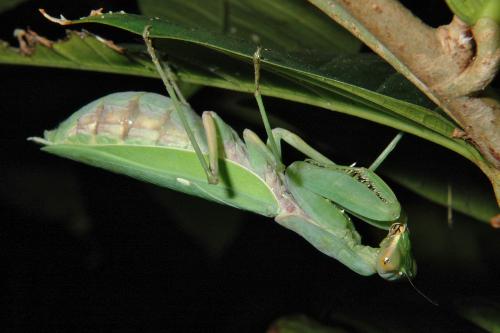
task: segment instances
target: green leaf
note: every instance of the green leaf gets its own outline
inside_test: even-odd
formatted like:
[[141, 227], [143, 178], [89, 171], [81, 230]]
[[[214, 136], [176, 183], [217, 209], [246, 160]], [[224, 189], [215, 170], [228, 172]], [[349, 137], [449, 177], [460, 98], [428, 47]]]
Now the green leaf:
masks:
[[[318, 53], [311, 58], [299, 53], [291, 54], [274, 50], [264, 50], [265, 71], [262, 81], [262, 90], [264, 94], [318, 106], [363, 118], [400, 129], [440, 144], [476, 162], [481, 159], [474, 147], [464, 141], [450, 138], [454, 124], [438, 113], [431, 110], [433, 106], [419, 91], [378, 57], [371, 55], [352, 55], [346, 56]], [[157, 48], [167, 52], [182, 81], [218, 87], [252, 93], [254, 89], [253, 68], [250, 62], [254, 47], [251, 43], [203, 30], [185, 28], [178, 24], [126, 14], [105, 14], [88, 18], [81, 21], [98, 22], [125, 28], [137, 33], [142, 33], [142, 28], [147, 24], [154, 24], [153, 33], [163, 38], [155, 41]], [[126, 53], [119, 53], [110, 47], [110, 43], [90, 34], [71, 32], [68, 39], [53, 44], [52, 48], [38, 44], [34, 46], [35, 52], [29, 57], [6, 45], [0, 46], [0, 62], [15, 64], [46, 66], [100, 71], [153, 77], [157, 75], [142, 45], [128, 45]], [[417, 189], [410, 183], [406, 184], [421, 194], [427, 191], [421, 187]]]
[[192, 0], [188, 1], [180, 0], [138, 0], [139, 8], [144, 15], [161, 18], [172, 22], [199, 29], [229, 34], [242, 40], [267, 47], [277, 48], [290, 51], [319, 50], [337, 53], [356, 53], [362, 44], [343, 28], [330, 20], [316, 8], [305, 1], [299, 0], [231, 0]]
[[0, 41], [0, 63], [5, 63], [17, 65], [42, 66], [51, 67], [90, 70], [104, 72], [155, 77], [156, 73], [148, 70], [144, 65], [113, 49], [101, 39], [96, 36], [86, 32], [67, 31], [67, 38], [63, 40], [53, 43], [51, 47], [43, 44], [37, 44], [33, 46], [33, 53], [30, 55], [23, 54], [19, 49], [11, 47], [5, 42]]
[[341, 327], [330, 327], [322, 324], [304, 315], [295, 315], [293, 316], [288, 316], [280, 318], [274, 321], [268, 329], [267, 332], [294, 333], [344, 333], [349, 332]]
[[[393, 77], [398, 75], [388, 69], [384, 70], [383, 62], [372, 56], [338, 56], [327, 62], [324, 59], [332, 59], [332, 55], [317, 55], [314, 62], [303, 54], [292, 54], [272, 49], [264, 49], [262, 62], [266, 69], [286, 78], [309, 89], [316, 98], [313, 104], [360, 117], [402, 130], [442, 145], [477, 163], [485, 163], [480, 154], [473, 146], [462, 140], [451, 138], [455, 127], [453, 123], [440, 114], [420, 105], [391, 97], [377, 92], [377, 90], [384, 91], [389, 72], [389, 84], [395, 84], [390, 80], [399, 80]], [[141, 35], [145, 26], [151, 25], [151, 37], [186, 42], [205, 47], [240, 60], [250, 62], [255, 49], [254, 45], [244, 41], [201, 29], [189, 28], [157, 18], [152, 18], [131, 14], [110, 14], [96, 15], [72, 21], [62, 20], [60, 24], [96, 23], [109, 25]], [[206, 68], [224, 68], [225, 64], [206, 64]], [[183, 49], [170, 47], [169, 54], [174, 55]], [[231, 88], [234, 84], [228, 81], [225, 85]], [[198, 52], [190, 55], [200, 59]], [[238, 73], [227, 73], [236, 77]], [[249, 87], [245, 91], [251, 91], [254, 89]], [[157, 48], [165, 49], [164, 45]], [[278, 96], [284, 98], [288, 96]]]
[[476, 298], [460, 300], [455, 302], [456, 311], [462, 315], [466, 319], [480, 327], [486, 331], [494, 333], [500, 333], [500, 304], [497, 299], [493, 299], [489, 300], [484, 298], [474, 297]]
[[496, 0], [446, 0], [446, 2], [455, 15], [465, 22], [470, 25], [474, 25], [477, 21], [479, 19], [483, 17], [487, 17], [491, 18], [500, 24], [500, 1]]
[[[471, 172], [465, 166], [459, 165], [450, 166], [445, 163], [440, 164], [433, 161], [434, 155], [431, 153], [423, 151], [418, 158], [408, 164], [409, 155], [406, 160], [401, 156], [393, 157], [390, 162], [384, 164], [380, 172], [384, 176], [407, 188], [431, 201], [444, 206], [448, 206], [461, 213], [465, 214], [485, 223], [489, 223], [492, 218], [500, 212], [495, 200], [493, 192], [487, 188], [484, 179], [478, 179], [473, 176], [463, 177], [463, 175]], [[443, 221], [445, 218], [445, 214], [443, 214]]]

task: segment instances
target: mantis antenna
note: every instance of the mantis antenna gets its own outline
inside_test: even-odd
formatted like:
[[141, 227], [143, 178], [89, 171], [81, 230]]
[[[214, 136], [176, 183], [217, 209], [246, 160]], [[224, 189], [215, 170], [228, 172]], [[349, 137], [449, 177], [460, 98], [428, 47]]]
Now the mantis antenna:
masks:
[[[185, 114], [182, 108], [186, 106], [187, 104], [178, 87], [173, 79], [173, 74], [168, 64], [165, 64], [166, 71], [164, 70], [158, 59], [158, 58], [152, 44], [150, 33], [151, 26], [149, 25], [144, 28], [143, 34], [143, 38], [147, 47], [148, 52], [155, 66], [174, 105], [174, 107], [180, 119], [185, 130], [202, 167], [204, 170], [207, 176], [208, 183], [213, 184], [217, 184], [218, 181], [216, 172], [216, 168], [210, 168], [204, 156], [189, 125]], [[180, 97], [181, 103], [179, 100]]]
[[403, 273], [403, 274], [407, 279], [416, 292], [426, 299], [429, 302], [435, 306], [439, 306], [439, 304], [431, 299], [416, 287], [413, 283], [409, 277], [406, 273]]

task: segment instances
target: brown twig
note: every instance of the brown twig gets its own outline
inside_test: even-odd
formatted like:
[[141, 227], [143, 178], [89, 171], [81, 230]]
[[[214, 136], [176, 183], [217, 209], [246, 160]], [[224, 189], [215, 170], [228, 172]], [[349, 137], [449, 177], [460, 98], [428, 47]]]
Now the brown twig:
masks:
[[[470, 139], [479, 149], [483, 155], [496, 169], [500, 169], [500, 106], [497, 101], [492, 103], [475, 96], [494, 78], [500, 64], [500, 33], [497, 23], [489, 19], [480, 19], [472, 29], [456, 17], [449, 25], [434, 29], [426, 25], [396, 0], [308, 0], [363, 41], [404, 75], [453, 118], [462, 128]], [[473, 49], [477, 44], [476, 53]]]
[[360, 39], [406, 77], [447, 113], [463, 130], [461, 137], [470, 141], [478, 148], [485, 160], [476, 163], [490, 179], [496, 192], [497, 200], [500, 205], [500, 100], [481, 96], [483, 91], [498, 72], [500, 65], [500, 27], [494, 20], [487, 18], [480, 18], [472, 28], [456, 17], [447, 25], [436, 29], [429, 27], [396, 0], [308, 0]]

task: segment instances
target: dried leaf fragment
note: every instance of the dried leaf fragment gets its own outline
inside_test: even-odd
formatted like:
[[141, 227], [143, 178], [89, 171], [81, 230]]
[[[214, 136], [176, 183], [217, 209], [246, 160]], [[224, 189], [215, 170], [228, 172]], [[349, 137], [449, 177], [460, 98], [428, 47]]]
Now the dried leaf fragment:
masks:
[[17, 29], [14, 31], [14, 35], [17, 39], [19, 43], [19, 50], [22, 55], [29, 56], [33, 54], [35, 50], [36, 45], [40, 44], [51, 49], [54, 43], [48, 39], [44, 37], [39, 35], [35, 32], [30, 29], [25, 30], [23, 29]]

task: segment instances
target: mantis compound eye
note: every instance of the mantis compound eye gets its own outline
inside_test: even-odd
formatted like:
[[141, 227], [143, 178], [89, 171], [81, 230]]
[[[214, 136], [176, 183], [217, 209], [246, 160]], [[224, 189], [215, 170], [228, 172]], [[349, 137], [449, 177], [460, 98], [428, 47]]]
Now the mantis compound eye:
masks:
[[409, 231], [405, 223], [394, 223], [390, 228], [387, 237], [380, 243], [380, 252], [378, 257], [376, 266], [378, 274], [386, 280], [399, 280], [405, 276], [411, 278], [415, 276], [416, 272], [416, 266], [411, 254], [411, 246], [409, 238]]
[[376, 266], [378, 274], [383, 278], [390, 281], [400, 280], [401, 279], [406, 278], [408, 281], [417, 292], [431, 303], [437, 306], [437, 303], [432, 300], [415, 287], [412, 281], [416, 274], [417, 268], [416, 263], [411, 254], [411, 246], [409, 238], [409, 231], [405, 223], [395, 223], [390, 227], [388, 235], [380, 244], [380, 252], [378, 257]]

